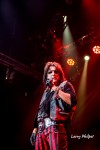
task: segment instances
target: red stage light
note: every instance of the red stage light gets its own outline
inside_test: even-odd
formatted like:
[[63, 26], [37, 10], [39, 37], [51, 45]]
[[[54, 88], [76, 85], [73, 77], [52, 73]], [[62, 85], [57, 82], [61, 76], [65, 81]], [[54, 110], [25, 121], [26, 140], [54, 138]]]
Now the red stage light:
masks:
[[72, 59], [68, 59], [67, 62], [68, 65], [73, 66], [75, 63], [76, 62]]
[[93, 52], [97, 54], [100, 54], [100, 46], [94, 46], [93, 48]]

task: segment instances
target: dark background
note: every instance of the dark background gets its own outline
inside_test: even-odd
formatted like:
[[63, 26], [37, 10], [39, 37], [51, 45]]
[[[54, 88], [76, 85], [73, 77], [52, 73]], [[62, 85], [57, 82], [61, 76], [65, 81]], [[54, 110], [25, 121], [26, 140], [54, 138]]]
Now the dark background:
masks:
[[[70, 144], [71, 150], [100, 150], [100, 141], [99, 143], [100, 135], [100, 90], [100, 56], [93, 53], [92, 48], [95, 45], [100, 45], [100, 4], [99, 0], [31, 0], [1, 0], [0, 3], [0, 82], [1, 122], [1, 144], [4, 149], [7, 145], [7, 149], [28, 150], [34, 149], [31, 145], [29, 140], [32, 130], [34, 117], [37, 110], [42, 93], [43, 89], [42, 77], [44, 65], [47, 61], [52, 61], [54, 60], [60, 62], [64, 69], [67, 79], [71, 81], [75, 88], [77, 96], [83, 68], [84, 66], [84, 62], [83, 58], [85, 54], [91, 55], [90, 56], [87, 73], [87, 91], [84, 103], [81, 106], [82, 99], [78, 99], [77, 108], [72, 125], [72, 131], [73, 135], [79, 135], [86, 134], [94, 135], [94, 137], [90, 139], [84, 138], [80, 140], [76, 138], [72, 139]], [[64, 26], [62, 20], [63, 15], [68, 17], [67, 24], [70, 28], [73, 39], [76, 44], [77, 58], [75, 58], [77, 62], [75, 66], [71, 68], [66, 65], [66, 59], [70, 56], [66, 51], [62, 52], [62, 48], [61, 51], [56, 51], [55, 44], [58, 38], [58, 40], [62, 41], [62, 35], [64, 30]], [[61, 45], [57, 44], [57, 49], [59, 49]], [[54, 34], [54, 30], [56, 31]]]

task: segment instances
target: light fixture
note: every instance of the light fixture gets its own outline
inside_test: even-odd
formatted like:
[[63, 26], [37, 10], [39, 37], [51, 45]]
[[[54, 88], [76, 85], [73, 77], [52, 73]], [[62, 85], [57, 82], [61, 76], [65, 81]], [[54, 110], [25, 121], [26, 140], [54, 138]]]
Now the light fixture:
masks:
[[67, 64], [71, 66], [74, 66], [75, 62], [73, 59], [69, 59], [69, 57], [67, 60]]
[[96, 54], [100, 54], [100, 46], [94, 46], [93, 48], [93, 52]]
[[84, 56], [85, 61], [86, 60], [89, 60], [90, 58], [90, 57], [86, 55], [87, 56]]

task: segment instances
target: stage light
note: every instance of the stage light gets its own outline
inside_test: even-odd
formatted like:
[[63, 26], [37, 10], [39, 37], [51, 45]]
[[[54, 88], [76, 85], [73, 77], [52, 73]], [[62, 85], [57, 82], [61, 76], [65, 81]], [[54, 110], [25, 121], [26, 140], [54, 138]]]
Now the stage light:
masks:
[[68, 65], [73, 66], [74, 66], [75, 62], [73, 59], [68, 59], [67, 62]]
[[9, 68], [7, 68], [6, 75], [5, 79], [8, 80], [13, 80], [15, 75], [15, 71]]
[[67, 22], [67, 16], [63, 16], [64, 20], [64, 23]]
[[85, 61], [86, 60], [89, 60], [91, 58], [88, 56], [84, 56]]
[[94, 46], [93, 48], [93, 52], [96, 54], [100, 54], [100, 46]]

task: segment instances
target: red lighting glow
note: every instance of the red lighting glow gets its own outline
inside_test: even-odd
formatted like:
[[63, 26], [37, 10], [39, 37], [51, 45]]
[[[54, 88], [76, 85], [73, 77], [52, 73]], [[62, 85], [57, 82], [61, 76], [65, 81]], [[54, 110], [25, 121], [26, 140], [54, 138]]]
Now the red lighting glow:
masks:
[[97, 54], [100, 54], [100, 46], [94, 46], [93, 48], [93, 52]]
[[67, 62], [68, 65], [73, 66], [75, 63], [76, 62], [72, 59], [68, 59]]

